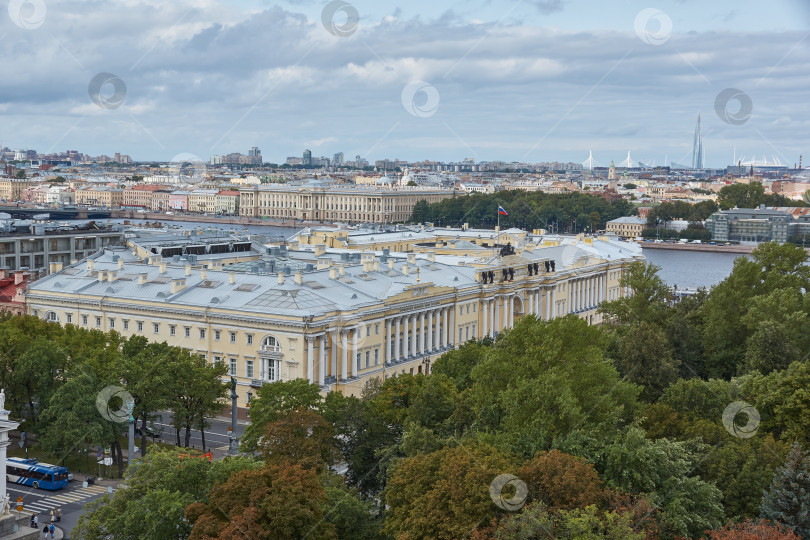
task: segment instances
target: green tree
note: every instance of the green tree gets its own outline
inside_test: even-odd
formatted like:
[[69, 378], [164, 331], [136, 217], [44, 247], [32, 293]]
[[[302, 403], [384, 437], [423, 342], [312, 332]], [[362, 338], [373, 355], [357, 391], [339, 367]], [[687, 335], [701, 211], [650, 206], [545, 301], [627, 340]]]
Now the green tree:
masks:
[[312, 469], [319, 473], [336, 464], [338, 457], [338, 452], [333, 429], [319, 414], [308, 409], [302, 408], [292, 411], [285, 411], [278, 413], [275, 420], [266, 425], [264, 434], [258, 445], [259, 452], [267, 464], [276, 465], [283, 465], [287, 463], [299, 465], [305, 469]]
[[[115, 493], [111, 499], [103, 497], [88, 504], [72, 534], [74, 538], [85, 540], [99, 540], [110, 538], [132, 539], [155, 538], [186, 538], [191, 531], [191, 524], [184, 517], [185, 506], [197, 502], [207, 502], [210, 489], [216, 484], [224, 482], [235, 472], [245, 470], [256, 470], [262, 463], [246, 457], [227, 458], [221, 461], [210, 462], [206, 459], [180, 458], [175, 451], [168, 450], [154, 452], [126, 470], [125, 482]], [[144, 519], [144, 516], [155, 516], [155, 519]]]
[[643, 322], [659, 324], [663, 322], [666, 313], [671, 292], [658, 274], [660, 267], [641, 261], [632, 262], [620, 278], [620, 286], [629, 288], [631, 293], [615, 300], [604, 302], [600, 305], [599, 311], [612, 321], [621, 325], [631, 325]]
[[257, 392], [256, 397], [252, 400], [250, 409], [251, 423], [246, 428], [241, 441], [242, 451], [256, 451], [258, 438], [264, 433], [265, 426], [269, 423], [275, 421], [280, 412], [296, 410], [302, 408], [320, 412], [324, 400], [320, 393], [320, 389], [317, 384], [312, 384], [303, 379], [295, 379], [288, 381], [281, 381], [263, 385]]
[[720, 209], [725, 210], [737, 207], [740, 208], [755, 208], [765, 202], [765, 193], [762, 184], [758, 182], [751, 182], [748, 184], [736, 183], [725, 186], [718, 192], [718, 202]]
[[173, 422], [177, 429], [185, 428], [184, 446], [188, 447], [190, 443], [191, 430], [197, 427], [200, 431], [203, 445], [205, 449], [205, 428], [208, 424], [207, 419], [222, 410], [224, 400], [228, 393], [228, 385], [222, 382], [222, 377], [226, 375], [227, 369], [224, 363], [209, 364], [205, 359], [184, 349], [177, 348], [173, 357], [174, 371], [174, 384], [172, 385], [170, 399]]
[[514, 472], [515, 467], [509, 457], [486, 445], [477, 445], [443, 449], [435, 452], [402, 459], [397, 464], [385, 490], [385, 501], [388, 507], [384, 528], [385, 532], [401, 540], [424, 538], [461, 538], [469, 535], [472, 530], [502, 513], [490, 498], [489, 485], [500, 474]]
[[200, 502], [189, 505], [186, 509], [186, 517], [193, 526], [189, 540], [200, 540], [214, 538], [298, 538], [326, 539], [337, 538], [334, 525], [324, 519], [325, 492], [314, 470], [304, 469], [298, 465], [267, 465], [259, 470], [247, 470], [234, 473], [223, 483], [215, 485], [210, 492], [207, 503]]
[[630, 516], [610, 511], [600, 511], [596, 505], [569, 510], [550, 511], [541, 503], [526, 506], [522, 511], [505, 518], [496, 531], [495, 538], [502, 540], [521, 540], [530, 538], [589, 539], [612, 539], [641, 540], [645, 539], [645, 533], [635, 531]]
[[761, 517], [790, 527], [795, 533], [804, 538], [810, 536], [810, 456], [802, 450], [799, 444], [795, 443], [792, 447], [784, 465], [775, 472], [770, 487], [762, 499]]

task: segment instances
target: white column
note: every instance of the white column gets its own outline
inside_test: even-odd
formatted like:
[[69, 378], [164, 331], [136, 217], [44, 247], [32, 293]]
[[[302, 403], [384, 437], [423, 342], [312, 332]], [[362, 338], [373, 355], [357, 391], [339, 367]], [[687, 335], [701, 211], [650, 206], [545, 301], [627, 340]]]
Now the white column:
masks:
[[552, 287], [551, 294], [551, 299], [549, 307], [550, 309], [551, 315], [549, 319], [550, 320], [557, 316], [556, 309], [556, 284]]
[[507, 300], [507, 318], [506, 316], [507, 324], [507, 328], [512, 328], [514, 325], [514, 308], [515, 300], [514, 296], [510, 295]]
[[334, 330], [332, 338], [332, 352], [331, 371], [330, 375], [333, 376], [337, 381], [338, 375], [338, 354], [340, 343], [340, 335], [338, 330]]
[[443, 308], [443, 346], [448, 347], [450, 343], [449, 338], [449, 311], [454, 308]]
[[493, 336], [497, 332], [499, 333], [501, 328], [500, 328], [499, 305], [499, 299], [497, 296], [493, 301]]
[[358, 353], [358, 334], [362, 329], [359, 327], [355, 327], [353, 331], [353, 345], [351, 366], [351, 371], [352, 377], [357, 377], [357, 364], [356, 357]]
[[347, 379], [348, 371], [348, 333], [345, 329], [340, 332], [342, 356], [341, 357], [341, 368], [340, 375], [343, 380]]
[[327, 338], [326, 334], [322, 334], [319, 341], [320, 349], [319, 381], [319, 385], [323, 385], [325, 381], [326, 367], [327, 358], [326, 355], [327, 342]]
[[435, 325], [433, 331], [434, 332], [433, 339], [433, 349], [436, 350], [441, 347], [440, 331], [441, 325], [441, 317], [440, 310], [433, 310], [432, 314], [435, 320]]
[[455, 314], [456, 310], [454, 305], [451, 309], [449, 318], [450, 324], [449, 323], [450, 339], [447, 344], [454, 346], [453, 347], [457, 344], [455, 336], [456, 325], [455, 324]]
[[529, 308], [527, 313], [525, 314], [533, 314], [534, 312], [534, 295], [532, 290], [528, 290], [526, 294], [526, 295], [528, 299], [528, 306]]
[[410, 356], [414, 356], [418, 355], [418, 350], [416, 345], [417, 339], [417, 333], [418, 315], [413, 315], [410, 317], [411, 321], [411, 341], [409, 349]]
[[401, 356], [400, 345], [401, 341], [401, 317], [397, 317], [395, 324], [394, 349], [394, 355], [393, 360], [398, 361]]
[[402, 318], [403, 328], [402, 353], [401, 358], [407, 358], [409, 355], [410, 340], [409, 333], [409, 316], [405, 316]]
[[489, 331], [488, 328], [488, 319], [489, 315], [488, 310], [488, 300], [484, 300], [482, 303], [482, 310], [483, 308], [482, 317], [482, 337], [487, 336]]
[[424, 355], [426, 348], [425, 321], [425, 312], [420, 312], [417, 318], [418, 322], [418, 350], [418, 354]]
[[426, 349], [428, 351], [432, 351], [434, 348], [433, 339], [434, 333], [433, 326], [434, 322], [433, 311], [431, 310], [427, 313], [428, 321], [426, 335], [427, 344]]
[[385, 366], [390, 362], [391, 342], [391, 325], [389, 319], [384, 319], [384, 329], [385, 333], [383, 343], [383, 362]]
[[307, 348], [307, 376], [310, 383], [315, 383], [314, 374], [314, 345], [315, 337], [311, 336], [306, 336]]

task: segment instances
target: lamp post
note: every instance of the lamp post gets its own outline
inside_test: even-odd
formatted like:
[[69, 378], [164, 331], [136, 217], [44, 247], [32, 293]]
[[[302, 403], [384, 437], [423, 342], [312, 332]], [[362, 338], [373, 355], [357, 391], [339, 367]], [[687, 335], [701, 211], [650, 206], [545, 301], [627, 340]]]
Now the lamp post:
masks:
[[231, 426], [229, 432], [229, 444], [228, 455], [233, 456], [238, 455], [239, 451], [238, 444], [238, 437], [235, 436], [237, 421], [237, 403], [236, 382], [235, 378], [231, 376], [231, 389], [232, 411]]

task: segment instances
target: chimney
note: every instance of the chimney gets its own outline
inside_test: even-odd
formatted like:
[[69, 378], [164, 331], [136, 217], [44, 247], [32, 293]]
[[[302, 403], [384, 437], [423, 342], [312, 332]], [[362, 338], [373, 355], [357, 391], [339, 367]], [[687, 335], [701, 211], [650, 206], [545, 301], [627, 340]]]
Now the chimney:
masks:
[[284, 276], [283, 272], [279, 272], [278, 275], [278, 284], [283, 284], [285, 279]]
[[434, 251], [430, 251], [427, 253], [427, 257], [428, 261], [435, 262], [435, 253]]
[[91, 272], [94, 268], [94, 260], [88, 260], [86, 269]]
[[407, 276], [408, 274], [409, 276], [409, 268], [407, 264], [407, 263], [402, 265], [402, 274]]
[[319, 244], [315, 246], [315, 250], [314, 253], [316, 257], [318, 257], [324, 254], [326, 250], [326, 246], [323, 244]]
[[390, 269], [394, 269], [395, 260], [392, 258], [388, 260], [388, 268]]
[[300, 285], [303, 284], [303, 274], [300, 272], [296, 272], [294, 275], [294, 281], [295, 283]]
[[185, 274], [186, 276], [190, 276], [191, 274], [191, 269], [192, 271], [191, 265], [188, 265], [188, 263], [185, 267]]
[[373, 271], [378, 272], [380, 268], [379, 263], [379, 262], [375, 260], [373, 264]]
[[118, 277], [118, 271], [116, 270], [114, 271], [112, 270], [107, 272], [107, 281], [112, 282], [113, 282], [117, 281]]
[[167, 265], [165, 262], [161, 262], [159, 265], [159, 273], [163, 274], [167, 272]]
[[98, 282], [102, 282], [106, 280], [106, 272], [104, 271], [98, 271], [97, 274], [97, 280]]
[[171, 286], [170, 290], [173, 295], [185, 289], [186, 285], [186, 280], [183, 278], [176, 278], [171, 280]]
[[121, 258], [119, 258], [118, 261], [118, 267], [119, 269], [123, 269], [124, 267], [124, 260]]
[[416, 259], [416, 254], [414, 253], [408, 253], [407, 256], [407, 262], [413, 264], [415, 263]]
[[207, 269], [203, 268], [200, 271], [200, 277], [202, 281], [206, 281], [207, 279]]
[[138, 274], [138, 283], [139, 285], [143, 285], [147, 283], [148, 277], [148, 273], [144, 272]]
[[371, 261], [367, 261], [363, 262], [363, 271], [366, 273], [371, 272], [373, 268], [374, 263]]
[[25, 272], [15, 272], [14, 275], [14, 281], [15, 285], [17, 285], [21, 284], [24, 280], [25, 276]]
[[345, 276], [345, 266], [341, 265], [339, 268], [339, 275], [341, 276]]
[[333, 267], [331, 267], [329, 271], [329, 279], [337, 279], [338, 275], [338, 273], [337, 268]]
[[229, 284], [234, 284], [235, 282], [235, 274], [234, 272], [230, 272], [229, 275]]
[[55, 273], [55, 264], [57, 263], [49, 263], [49, 274], [51, 274]]
[[320, 270], [328, 268], [331, 266], [331, 259], [324, 257], [322, 258], [318, 258], [317, 261], [317, 269]]
[[8, 267], [0, 267], [0, 279], [4, 279], [10, 276], [10, 271]]

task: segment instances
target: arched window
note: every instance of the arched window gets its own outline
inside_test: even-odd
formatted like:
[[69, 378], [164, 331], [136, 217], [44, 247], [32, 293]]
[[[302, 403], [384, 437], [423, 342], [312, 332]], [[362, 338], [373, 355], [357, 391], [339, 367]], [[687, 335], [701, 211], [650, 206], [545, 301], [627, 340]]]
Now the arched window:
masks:
[[49, 322], [54, 322], [59, 323], [59, 319], [58, 314], [52, 311], [48, 311], [45, 315], [45, 320]]
[[281, 352], [281, 348], [280, 344], [276, 338], [272, 336], [266, 336], [262, 341], [261, 345], [261, 349], [264, 350], [274, 352]]

